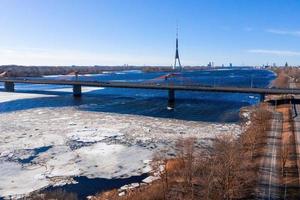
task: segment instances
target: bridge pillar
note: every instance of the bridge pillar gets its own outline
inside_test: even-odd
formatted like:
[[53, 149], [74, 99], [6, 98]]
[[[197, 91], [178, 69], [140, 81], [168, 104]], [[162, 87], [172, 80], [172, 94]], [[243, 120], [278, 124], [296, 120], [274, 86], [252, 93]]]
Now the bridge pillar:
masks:
[[175, 105], [175, 91], [173, 89], [169, 89], [168, 92], [168, 109], [170, 109], [170, 110], [174, 109]]
[[4, 88], [6, 92], [14, 92], [14, 84], [15, 86], [14, 82], [4, 82]]
[[73, 85], [73, 96], [76, 97], [81, 97], [81, 85]]
[[260, 102], [264, 102], [265, 100], [265, 94], [260, 94]]

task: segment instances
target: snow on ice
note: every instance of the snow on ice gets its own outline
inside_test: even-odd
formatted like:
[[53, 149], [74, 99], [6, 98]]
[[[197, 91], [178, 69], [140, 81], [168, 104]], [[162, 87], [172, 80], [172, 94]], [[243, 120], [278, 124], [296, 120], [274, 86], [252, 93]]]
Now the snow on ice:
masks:
[[[198, 122], [169, 119], [161, 119], [150, 117], [110, 113], [82, 111], [74, 107], [62, 107], [60, 108], [40, 108], [0, 113], [0, 196], [15, 196], [25, 195], [33, 191], [52, 185], [57, 185], [73, 183], [72, 177], [79, 176], [86, 176], [90, 178], [110, 178], [129, 177], [151, 171], [149, 164], [153, 154], [161, 148], [174, 147], [177, 138], [195, 137], [201, 140], [212, 138], [219, 134], [228, 133], [238, 134], [241, 130], [238, 124], [229, 124]], [[0, 103], [17, 99], [45, 97], [51, 95], [8, 93], [0, 92]], [[150, 181], [146, 178], [145, 182]]]

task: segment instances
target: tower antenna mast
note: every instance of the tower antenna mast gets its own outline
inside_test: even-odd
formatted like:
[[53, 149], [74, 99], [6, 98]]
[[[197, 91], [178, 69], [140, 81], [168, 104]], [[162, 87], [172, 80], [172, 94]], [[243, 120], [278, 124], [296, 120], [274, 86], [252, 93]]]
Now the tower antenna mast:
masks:
[[[178, 45], [178, 23], [177, 21], [176, 28], [176, 49], [175, 56], [175, 60], [173, 68], [174, 70], [178, 69], [180, 72], [182, 69], [182, 68], [179, 56]], [[176, 65], [177, 63], [178, 61], [178, 66]]]

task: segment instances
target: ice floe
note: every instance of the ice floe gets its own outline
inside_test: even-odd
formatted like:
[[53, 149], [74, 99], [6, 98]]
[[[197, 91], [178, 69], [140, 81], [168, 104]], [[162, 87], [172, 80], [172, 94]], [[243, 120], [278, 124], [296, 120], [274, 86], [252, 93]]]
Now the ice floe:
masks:
[[[73, 177], [80, 176], [85, 176], [89, 178], [124, 178], [149, 172], [151, 168], [149, 164], [153, 154], [161, 148], [174, 148], [177, 138], [194, 137], [200, 140], [213, 138], [217, 135], [225, 133], [239, 134], [240, 126], [236, 124], [212, 123], [188, 121], [111, 113], [93, 112], [84, 111], [71, 107], [62, 107], [60, 108], [40, 108], [0, 113], [0, 196], [9, 196], [18, 197], [48, 186], [74, 183]], [[0, 92], [0, 102], [10, 101], [21, 98], [37, 98], [50, 95], [11, 93]], [[150, 182], [151, 177], [143, 181]]]

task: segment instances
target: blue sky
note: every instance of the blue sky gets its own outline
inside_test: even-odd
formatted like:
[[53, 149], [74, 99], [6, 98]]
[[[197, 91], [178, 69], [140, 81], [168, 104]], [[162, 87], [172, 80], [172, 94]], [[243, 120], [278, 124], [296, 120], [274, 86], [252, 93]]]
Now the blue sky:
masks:
[[179, 44], [181, 60], [183, 65], [206, 65], [209, 61], [213, 61], [218, 65], [232, 63], [236, 65], [258, 65], [275, 63], [282, 66], [286, 61], [290, 64], [300, 65], [300, 0], [294, 0], [141, 0], [0, 0], [0, 64], [49, 65], [117, 65], [129, 64], [136, 65], [171, 65], [174, 59], [176, 26], [177, 19], [179, 24]]

